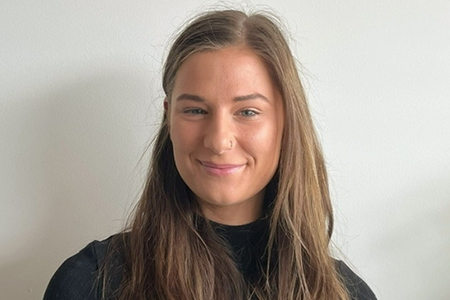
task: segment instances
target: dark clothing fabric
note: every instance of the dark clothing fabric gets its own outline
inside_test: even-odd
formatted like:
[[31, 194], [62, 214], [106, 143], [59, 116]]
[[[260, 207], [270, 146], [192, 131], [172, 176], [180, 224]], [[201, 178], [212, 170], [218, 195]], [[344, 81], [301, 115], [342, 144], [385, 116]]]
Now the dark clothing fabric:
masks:
[[[112, 237], [102, 241], [94, 241], [89, 244], [77, 254], [66, 260], [59, 268], [51, 279], [44, 296], [44, 300], [101, 300], [103, 281], [99, 276], [99, 271], [103, 264]], [[245, 279], [251, 281], [258, 276], [260, 259], [263, 255], [264, 247], [267, 237], [267, 222], [259, 220], [250, 224], [239, 226], [227, 226], [213, 223], [214, 230], [229, 243], [235, 256], [235, 260], [240, 268]], [[360, 278], [342, 261], [336, 261], [338, 271], [344, 279], [352, 300], [376, 300], [375, 295], [364, 281]], [[115, 266], [111, 269], [114, 273], [108, 276], [112, 290], [110, 295], [114, 294], [114, 289], [118, 289], [121, 281], [121, 267], [123, 263], [123, 257], [119, 252], [111, 262]], [[115, 299], [110, 296], [106, 299]]]

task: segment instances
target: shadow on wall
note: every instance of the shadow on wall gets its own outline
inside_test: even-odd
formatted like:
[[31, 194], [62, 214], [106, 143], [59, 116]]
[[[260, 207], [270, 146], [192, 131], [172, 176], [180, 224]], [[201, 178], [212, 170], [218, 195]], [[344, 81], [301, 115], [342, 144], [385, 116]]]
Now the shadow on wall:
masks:
[[[7, 243], [12, 253], [6, 262], [2, 261], [0, 271], [1, 299], [41, 299], [50, 277], [64, 260], [75, 253], [95, 237], [102, 239], [115, 232], [123, 226], [123, 220], [135, 195], [130, 194], [130, 181], [140, 154], [135, 137], [134, 132], [138, 126], [149, 126], [142, 121], [134, 119], [147, 101], [148, 87], [140, 78], [124, 75], [106, 75], [81, 80], [41, 97], [29, 96], [14, 113], [25, 120], [19, 131], [24, 135], [18, 138], [22, 145], [17, 156], [17, 168], [21, 178], [15, 178], [17, 194], [21, 195], [14, 205], [17, 211], [22, 210], [17, 224], [27, 223], [23, 232], [12, 232]], [[149, 139], [155, 128], [147, 128]], [[36, 105], [31, 110], [29, 105]], [[9, 230], [14, 231], [14, 224]]]
[[385, 269], [383, 278], [379, 278], [378, 282], [385, 282], [384, 287], [390, 287], [388, 291], [383, 291], [384, 297], [379, 293], [379, 298], [392, 299], [402, 299], [419, 300], [424, 299], [445, 300], [450, 299], [449, 273], [450, 261], [450, 179], [443, 176], [441, 180], [435, 180], [412, 191], [405, 195], [392, 200], [401, 203], [393, 210], [387, 210], [388, 214], [386, 217], [389, 223], [396, 225], [390, 227], [385, 236], [372, 246], [377, 261], [384, 262]]

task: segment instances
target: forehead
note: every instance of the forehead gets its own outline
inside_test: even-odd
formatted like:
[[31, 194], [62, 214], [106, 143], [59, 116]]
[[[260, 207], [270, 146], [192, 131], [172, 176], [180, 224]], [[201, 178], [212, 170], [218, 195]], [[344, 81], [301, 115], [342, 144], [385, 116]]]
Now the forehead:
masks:
[[212, 51], [207, 51], [194, 53], [183, 62], [176, 75], [173, 96], [177, 93], [181, 92], [185, 93], [188, 92], [193, 93], [199, 91], [209, 94], [216, 94], [227, 95], [230, 93], [235, 93], [234, 97], [240, 94], [256, 93], [267, 93], [270, 97], [277, 90], [269, 70], [265, 63], [254, 51], [244, 47], [233, 46]]

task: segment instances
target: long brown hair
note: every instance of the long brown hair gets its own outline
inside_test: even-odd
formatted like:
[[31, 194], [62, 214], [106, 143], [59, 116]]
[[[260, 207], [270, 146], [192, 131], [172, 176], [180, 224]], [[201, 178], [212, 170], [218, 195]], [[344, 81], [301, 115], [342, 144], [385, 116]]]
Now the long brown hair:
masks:
[[256, 282], [246, 282], [232, 258], [231, 253], [214, 231], [210, 223], [201, 216], [198, 204], [188, 196], [188, 189], [175, 167], [172, 145], [169, 137], [168, 122], [165, 115], [155, 141], [148, 177], [142, 196], [137, 206], [129, 232], [117, 236], [117, 241], [121, 239], [125, 261], [125, 266], [119, 291], [119, 299], [155, 299], [174, 300], [247, 299], [251, 298], [289, 300], [297, 299], [310, 300], [316, 299], [339, 300], [348, 299], [348, 295], [335, 267], [335, 262], [329, 255], [329, 244], [333, 227], [333, 216], [323, 155], [317, 139], [295, 61], [277, 19], [268, 13], [253, 13], [248, 15], [243, 12], [234, 10], [206, 12], [191, 21], [175, 40], [169, 53], [164, 67], [163, 84], [166, 99], [170, 101], [176, 75], [179, 68], [191, 54], [201, 51], [214, 51], [228, 46], [243, 45], [252, 50], [265, 61], [282, 96], [285, 109], [285, 124], [278, 170], [272, 181], [274, 198], [270, 202], [269, 215], [270, 231], [265, 253], [267, 257], [260, 280]]

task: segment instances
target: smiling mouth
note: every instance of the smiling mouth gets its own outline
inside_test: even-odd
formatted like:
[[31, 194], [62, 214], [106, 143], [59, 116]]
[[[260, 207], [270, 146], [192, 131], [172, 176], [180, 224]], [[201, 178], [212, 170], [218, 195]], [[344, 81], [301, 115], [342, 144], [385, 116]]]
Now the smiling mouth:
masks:
[[205, 170], [209, 173], [213, 175], [227, 175], [235, 173], [242, 169], [245, 165], [246, 164], [216, 164], [208, 162], [200, 161], [199, 162], [200, 164], [203, 168]]

